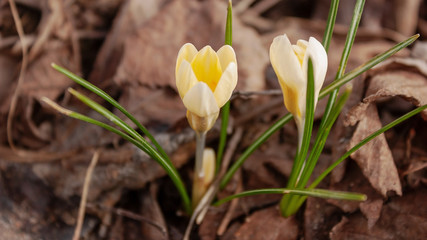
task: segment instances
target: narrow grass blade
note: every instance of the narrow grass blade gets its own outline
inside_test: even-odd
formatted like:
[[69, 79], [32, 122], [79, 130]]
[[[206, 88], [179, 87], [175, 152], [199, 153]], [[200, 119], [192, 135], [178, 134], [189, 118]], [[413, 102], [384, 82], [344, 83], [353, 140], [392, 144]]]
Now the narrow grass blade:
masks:
[[[230, 101], [226, 101], [228, 102], [222, 107], [221, 112], [221, 129], [218, 147], [217, 151], [216, 166], [215, 172], [217, 175], [221, 167], [222, 159], [226, 143], [227, 137], [227, 131], [229, 119], [230, 105]], [[226, 27], [225, 34], [225, 44], [231, 46], [232, 44], [232, 4], [231, 0], [230, 0], [228, 4], [227, 13]]]
[[[355, 38], [356, 34], [361, 18], [365, 1], [366, 0], [358, 0], [355, 5], [353, 16], [346, 39], [340, 62], [339, 67], [336, 74], [335, 80], [340, 78], [344, 75], [348, 60]], [[321, 121], [320, 128], [319, 126], [320, 131], [318, 132], [322, 132], [324, 125], [327, 120], [332, 109], [335, 103], [339, 88], [337, 88], [331, 92]]]
[[340, 113], [351, 93], [351, 87], [348, 87], [344, 93], [340, 96], [335, 105], [321, 133], [317, 137], [314, 145], [309, 157], [307, 161], [307, 166], [304, 170], [302, 174], [301, 179], [297, 186], [298, 188], [304, 188], [309, 180], [312, 173], [316, 165], [325, 144], [328, 136], [335, 121], [338, 117]]
[[111, 104], [120, 111], [134, 123], [135, 123], [138, 128], [144, 133], [156, 147], [156, 148], [163, 156], [167, 161], [171, 162], [168, 156], [164, 150], [155, 139], [147, 129], [140, 123], [136, 119], [133, 115], [132, 115], [115, 100], [105, 92], [89, 82], [64, 68], [52, 62], [52, 67], [66, 76], [75, 82], [96, 94]]
[[[62, 107], [54, 102], [47, 98], [42, 98], [42, 102], [43, 101], [55, 109], [59, 112], [67, 116], [86, 122], [99, 126], [103, 128], [120, 136], [126, 140], [130, 142], [145, 152], [154, 159], [159, 159], [158, 163], [164, 168], [177, 188], [180, 195], [182, 199], [185, 210], [189, 213], [191, 212], [191, 208], [190, 199], [188, 195], [184, 184], [175, 168], [168, 163], [168, 162], [161, 158], [159, 154], [156, 155], [156, 151], [153, 151], [153, 149], [147, 149], [147, 146], [141, 142], [121, 131], [109, 125], [94, 119]], [[152, 148], [150, 144], [148, 147]]]
[[[321, 90], [319, 95], [319, 99], [323, 98], [333, 91], [335, 89], [340, 87], [368, 70], [374, 66], [388, 58], [397, 52], [413, 43], [413, 42], [421, 35], [417, 34], [404, 41], [399, 43], [385, 52], [380, 54], [349, 72], [342, 77]], [[273, 134], [282, 127], [293, 118], [291, 114], [287, 114], [278, 120], [262, 134], [259, 138], [255, 140], [233, 164], [226, 173], [221, 181], [220, 187], [222, 190], [231, 179], [234, 174], [249, 156], [262, 144]]]
[[339, 2], [339, 0], [332, 0], [331, 3], [328, 16], [326, 28], [324, 32], [323, 41], [322, 39], [322, 43], [327, 53], [329, 48], [329, 47], [332, 36], [337, 14]]
[[264, 189], [252, 190], [239, 193], [219, 200], [212, 205], [218, 206], [233, 199], [243, 197], [255, 195], [274, 194], [292, 194], [304, 196], [307, 196], [323, 198], [344, 200], [361, 201], [365, 201], [367, 198], [367, 196], [363, 194], [347, 192], [335, 191], [320, 189], [313, 189], [309, 190], [305, 189], [276, 188], [269, 189]]
[[304, 126], [304, 130], [301, 147], [300, 145], [297, 156], [294, 162], [290, 177], [288, 183], [288, 187], [293, 188], [295, 187], [297, 183], [304, 165], [307, 155], [309, 149], [311, 136], [314, 118], [314, 81], [313, 64], [311, 58], [309, 58], [308, 63], [307, 81], [306, 100], [306, 112]]

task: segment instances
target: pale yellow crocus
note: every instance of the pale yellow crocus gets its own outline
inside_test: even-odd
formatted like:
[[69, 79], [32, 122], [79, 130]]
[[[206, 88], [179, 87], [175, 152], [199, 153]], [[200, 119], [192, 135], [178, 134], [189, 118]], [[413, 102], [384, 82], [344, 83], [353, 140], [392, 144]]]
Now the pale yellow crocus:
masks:
[[176, 66], [176, 85], [180, 96], [187, 110], [187, 118], [191, 127], [197, 132], [206, 132], [213, 126], [218, 116], [220, 108], [229, 100], [237, 84], [237, 63], [235, 53], [232, 47], [228, 45], [223, 46], [216, 53], [210, 46], [206, 46], [199, 51], [190, 42], [182, 46], [178, 54]]
[[315, 94], [315, 106], [316, 106], [319, 93], [324, 82], [328, 64], [327, 54], [321, 43], [311, 36], [308, 41], [302, 40], [298, 40], [296, 45], [292, 45], [286, 34], [275, 37], [270, 47], [270, 61], [277, 76], [283, 93], [284, 101], [285, 105], [289, 112], [293, 115], [297, 125], [299, 138], [299, 146], [301, 146], [306, 113], [307, 70], [309, 56], [313, 62]]
[[[196, 134], [195, 173], [193, 184], [193, 207], [195, 207], [206, 190], [206, 186], [211, 174], [207, 174], [204, 158], [205, 138], [207, 131], [211, 129], [218, 117], [220, 109], [230, 98], [237, 84], [237, 64], [235, 52], [231, 46], [227, 45], [223, 46], [216, 52], [209, 46], [205, 46], [199, 51], [190, 42], [182, 46], [178, 54], [176, 66], [176, 85], [180, 96], [187, 110], [186, 116], [191, 127], [195, 130]], [[214, 162], [208, 166], [210, 171], [216, 167]]]

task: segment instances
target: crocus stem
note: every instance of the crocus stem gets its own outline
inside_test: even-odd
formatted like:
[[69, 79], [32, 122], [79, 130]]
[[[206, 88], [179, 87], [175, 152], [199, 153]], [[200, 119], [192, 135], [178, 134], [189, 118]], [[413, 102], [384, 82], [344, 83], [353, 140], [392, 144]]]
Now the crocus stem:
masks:
[[203, 154], [205, 146], [205, 144], [206, 132], [196, 132], [196, 147], [195, 166], [195, 178], [203, 178], [204, 174], [203, 167]]

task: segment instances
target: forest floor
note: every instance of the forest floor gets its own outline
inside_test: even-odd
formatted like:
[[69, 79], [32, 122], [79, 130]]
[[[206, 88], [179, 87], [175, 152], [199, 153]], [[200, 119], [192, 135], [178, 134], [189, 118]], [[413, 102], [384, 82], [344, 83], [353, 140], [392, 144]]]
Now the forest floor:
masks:
[[[73, 239], [85, 177], [95, 151], [100, 154], [91, 178], [80, 239], [109, 239], [126, 240], [149, 239], [182, 239], [190, 217], [184, 213], [178, 192], [161, 167], [131, 144], [100, 128], [62, 115], [40, 101], [41, 97], [47, 97], [70, 109], [101, 120], [100, 116], [70, 95], [66, 89], [72, 87], [84, 92], [114, 112], [121, 115], [98, 97], [86, 91], [51, 67], [52, 62], [67, 68], [105, 90], [147, 127], [165, 148], [190, 190], [195, 146], [194, 135], [185, 117], [186, 110], [176, 90], [174, 73], [177, 53], [184, 43], [191, 42], [199, 49], [208, 44], [216, 50], [223, 46], [227, 1], [213, 0], [104, 0], [100, 1], [4, 0], [0, 2], [0, 240]], [[309, 198], [295, 216], [287, 218], [280, 217], [278, 206], [281, 195], [262, 195], [242, 198], [218, 207], [210, 207], [201, 224], [192, 228], [191, 239], [215, 240], [276, 239], [424, 239], [427, 235], [427, 113], [423, 112], [381, 135], [341, 164], [321, 183], [320, 188], [364, 193], [369, 197], [365, 203]], [[422, 1], [368, 0], [347, 67], [348, 72], [414, 34], [420, 33], [421, 37], [412, 45], [352, 81], [353, 92], [331, 133], [314, 173], [314, 177], [361, 139], [417, 106], [427, 104], [427, 30], [427, 3]], [[287, 113], [276, 77], [269, 61], [268, 50], [274, 37], [286, 33], [292, 43], [313, 36], [321, 41], [330, 5], [328, 0], [309, 1], [241, 0], [233, 2], [233, 47], [236, 52], [239, 70], [239, 83], [232, 99], [227, 154], [232, 162], [271, 125]], [[250, 189], [286, 187], [296, 149], [297, 130], [292, 120], [271, 137], [248, 158], [225, 189], [218, 194], [219, 198]], [[325, 86], [332, 82], [337, 71], [355, 1], [341, 1], [337, 21], [328, 56], [329, 63]], [[207, 135], [207, 146], [217, 149], [220, 120]], [[315, 117], [314, 135], [326, 104], [326, 99], [319, 101]], [[10, 2], [16, 3], [20, 21], [14, 22]], [[21, 25], [25, 35], [23, 45], [16, 29]]]

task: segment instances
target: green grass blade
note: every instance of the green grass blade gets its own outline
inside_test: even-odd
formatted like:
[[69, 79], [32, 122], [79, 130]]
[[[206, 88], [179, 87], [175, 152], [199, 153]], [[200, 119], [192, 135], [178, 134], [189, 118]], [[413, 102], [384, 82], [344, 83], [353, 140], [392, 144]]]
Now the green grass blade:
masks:
[[383, 127], [370, 135], [357, 144], [352, 148], [348, 151], [329, 167], [310, 185], [309, 189], [313, 189], [339, 164], [356, 151], [361, 147], [379, 135], [413, 116], [419, 113], [425, 109], [427, 108], [427, 105], [423, 105], [409, 112]]
[[323, 98], [334, 90], [338, 88], [365, 72], [379, 63], [383, 61], [399, 51], [413, 43], [413, 42], [421, 35], [417, 34], [412, 36], [406, 40], [399, 43], [394, 46], [385, 52], [376, 56], [365, 63], [359, 66], [351, 71], [347, 73], [342, 77], [338, 79], [322, 89], [319, 95], [319, 99]]
[[[404, 41], [397, 44], [385, 52], [376, 56], [365, 63], [359, 66], [346, 74], [341, 78], [335, 81], [321, 90], [319, 95], [319, 99], [323, 98], [333, 91], [335, 89], [340, 87], [368, 70], [374, 66], [388, 58], [397, 52], [413, 43], [413, 42], [421, 35], [417, 34]], [[234, 174], [249, 156], [262, 144], [273, 134], [277, 131], [292, 119], [292, 115], [288, 113], [277, 121], [262, 134], [259, 138], [254, 141], [234, 163], [226, 173], [221, 181], [220, 187], [222, 190], [231, 179]]]
[[[217, 175], [221, 167], [222, 159], [226, 143], [227, 137], [227, 131], [229, 119], [230, 105], [230, 101], [226, 101], [228, 102], [222, 107], [221, 112], [221, 128], [219, 141], [216, 158], [216, 160], [215, 171]], [[225, 44], [231, 46], [232, 44], [232, 5], [231, 0], [230, 0], [228, 5], [227, 12], [226, 28], [225, 35]]]
[[[147, 149], [147, 145], [146, 145], [132, 137], [121, 131], [109, 125], [94, 119], [70, 110], [64, 108], [47, 98], [42, 98], [42, 100], [55, 109], [61, 113], [67, 116], [86, 122], [96, 125], [116, 134], [120, 136], [126, 140], [130, 142], [145, 152], [154, 159], [158, 159], [160, 161], [157, 161], [165, 170], [177, 188], [180, 195], [182, 199], [185, 210], [189, 213], [191, 212], [191, 207], [190, 200], [188, 195], [184, 184], [175, 168], [168, 163], [168, 162], [161, 158], [159, 154], [156, 155], [157, 152], [152, 149]], [[148, 143], [148, 147], [152, 147]]]
[[300, 146], [294, 163], [288, 183], [288, 187], [293, 188], [297, 185], [298, 179], [303, 168], [304, 163], [307, 157], [307, 154], [309, 149], [312, 130], [314, 118], [314, 81], [313, 64], [311, 58], [309, 58], [308, 63], [307, 81], [306, 100], [306, 113], [304, 125], [304, 130], [302, 142], [301, 146]]
[[[347, 35], [346, 40], [342, 54], [338, 70], [336, 74], [335, 80], [340, 78], [344, 75], [348, 60], [355, 38], [356, 34], [361, 18], [365, 1], [366, 0], [358, 0], [355, 5], [353, 16]], [[321, 133], [323, 130], [324, 124], [327, 120], [336, 100], [337, 95], [339, 89], [334, 89], [330, 95], [322, 118], [321, 123], [319, 128]]]
[[232, 44], [232, 4], [231, 0], [229, 0], [227, 11], [226, 29], [225, 32], [225, 44], [231, 46]]
[[[145, 145], [149, 145], [149, 143], [136, 131], [132, 128], [126, 123], [117, 116], [107, 109], [84, 95], [75, 90], [71, 88], [67, 89], [71, 94], [90, 107], [112, 122], [119, 127], [128, 134], [134, 138], [138, 140], [143, 144]], [[151, 149], [147, 147], [147, 149]]]
[[171, 162], [168, 156], [164, 150], [146, 128], [136, 120], [136, 118], [132, 115], [115, 100], [105, 92], [89, 82], [64, 68], [52, 62], [52, 67], [66, 76], [78, 84], [84, 87], [92, 92], [96, 94], [108, 102], [120, 111], [134, 123], [135, 123], [138, 128], [144, 133], [156, 147], [159, 152], [167, 159], [167, 161]]
[[322, 132], [318, 135], [308, 160], [307, 161], [307, 166], [304, 170], [301, 177], [301, 181], [298, 183], [297, 187], [304, 188], [308, 182], [313, 171], [316, 165], [325, 144], [328, 136], [336, 119], [337, 119], [340, 113], [351, 93], [351, 88], [347, 88], [346, 90], [337, 101], [330, 116], [327, 121]]
[[307, 196], [323, 198], [344, 200], [361, 201], [365, 201], [367, 198], [367, 196], [363, 194], [347, 192], [335, 191], [320, 189], [309, 189], [311, 190], [303, 189], [276, 188], [269, 189], [265, 189], [251, 190], [239, 193], [219, 200], [212, 205], [218, 206], [233, 199], [243, 197], [255, 195], [266, 194], [292, 194], [304, 196]]
[[337, 14], [339, 2], [339, 0], [332, 0], [331, 3], [328, 16], [326, 28], [324, 32], [323, 41], [322, 39], [322, 43], [327, 53], [329, 48], [329, 47], [332, 36]]
[[157, 152], [143, 137], [127, 124], [122, 120], [111, 112], [99, 104], [95, 102], [89, 98], [70, 88], [70, 93], [77, 97], [77, 98], [96, 111], [102, 115], [121, 128], [133, 138], [137, 140], [144, 146], [147, 151], [145, 152], [149, 155], [161, 165], [165, 170], [174, 182], [181, 184], [176, 185], [180, 192], [183, 190], [179, 188], [185, 188], [179, 176], [178, 172], [171, 162], [164, 158], [164, 156]]

